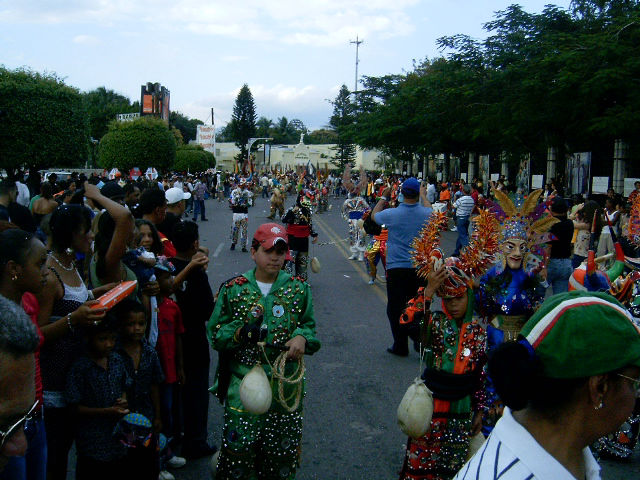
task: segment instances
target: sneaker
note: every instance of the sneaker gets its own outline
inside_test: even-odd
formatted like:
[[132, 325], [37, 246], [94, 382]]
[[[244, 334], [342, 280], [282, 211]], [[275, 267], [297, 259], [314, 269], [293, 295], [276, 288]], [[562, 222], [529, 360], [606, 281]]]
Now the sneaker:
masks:
[[195, 222], [198, 220], [196, 218], [192, 218], [192, 221]]
[[457, 231], [457, 226], [456, 228], [455, 226], [451, 228], [450, 231], [454, 232]]
[[165, 470], [159, 472], [158, 480], [175, 480], [175, 477], [169, 472]]
[[241, 251], [244, 252], [248, 252], [247, 248], [243, 247]]
[[166, 463], [168, 467], [173, 468], [179, 468], [183, 467], [186, 463], [186, 459], [182, 457], [176, 456], [171, 457]]
[[233, 250], [231, 251], [235, 250], [235, 245], [236, 244], [232, 243], [230, 249], [231, 250]]
[[208, 219], [204, 218], [200, 220], [204, 222], [208, 221]]
[[370, 279], [368, 282], [369, 285], [374, 285], [374, 279]]
[[349, 257], [347, 258], [350, 260], [356, 260], [358, 255], [356, 254], [358, 253], [354, 253]]

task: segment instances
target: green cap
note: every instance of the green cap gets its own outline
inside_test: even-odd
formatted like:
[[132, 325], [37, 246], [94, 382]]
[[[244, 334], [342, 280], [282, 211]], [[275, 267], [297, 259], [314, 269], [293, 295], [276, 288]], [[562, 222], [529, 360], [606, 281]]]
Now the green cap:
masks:
[[640, 324], [618, 301], [606, 293], [577, 291], [550, 296], [524, 326], [521, 333], [527, 339], [544, 365], [544, 375], [551, 378], [579, 378], [606, 373], [630, 365], [640, 366]]

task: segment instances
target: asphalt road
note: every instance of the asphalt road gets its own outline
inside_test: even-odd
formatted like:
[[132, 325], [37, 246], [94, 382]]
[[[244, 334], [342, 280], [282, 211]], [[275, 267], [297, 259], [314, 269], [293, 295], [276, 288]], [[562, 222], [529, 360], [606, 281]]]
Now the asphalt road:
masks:
[[[395, 479], [402, 464], [406, 439], [396, 424], [396, 408], [408, 386], [421, 373], [418, 355], [412, 351], [408, 358], [393, 357], [385, 351], [392, 341], [385, 312], [386, 292], [380, 267], [376, 284], [370, 287], [363, 263], [348, 260], [347, 228], [339, 213], [343, 199], [331, 200], [333, 209], [328, 212], [314, 217], [314, 226], [319, 235], [319, 245], [311, 247], [311, 254], [317, 256], [322, 266], [321, 272], [309, 276], [314, 302], [318, 334], [323, 346], [317, 354], [305, 357], [307, 385], [301, 467], [296, 478], [300, 480], [387, 480]], [[223, 281], [254, 267], [249, 252], [229, 251], [230, 239], [231, 212], [226, 203], [209, 200], [205, 203], [209, 222], [199, 222], [201, 242], [210, 248], [209, 280], [214, 292]], [[604, 463], [602, 479], [609, 480], [640, 478], [640, 453], [629, 463]], [[189, 462], [184, 468], [171, 472], [180, 480], [209, 479], [208, 458]], [[223, 410], [215, 398], [211, 396], [209, 422], [209, 442], [220, 445]], [[268, 200], [257, 198], [256, 205], [249, 212], [249, 238], [260, 224], [268, 221]], [[446, 232], [443, 237], [443, 247], [448, 254], [454, 249], [456, 233]], [[211, 373], [212, 381], [218, 357], [215, 351], [212, 355]]]

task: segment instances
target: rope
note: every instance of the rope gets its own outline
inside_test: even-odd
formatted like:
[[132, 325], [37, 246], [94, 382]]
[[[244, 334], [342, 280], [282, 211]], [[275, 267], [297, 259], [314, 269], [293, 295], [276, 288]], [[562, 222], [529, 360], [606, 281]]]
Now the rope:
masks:
[[316, 246], [335, 245], [335, 244], [345, 242], [349, 240], [348, 236], [347, 238], [341, 239], [336, 241], [326, 242], [322, 242], [315, 244]]
[[[302, 381], [304, 378], [305, 370], [304, 360], [302, 357], [298, 359], [298, 368], [288, 378], [285, 373], [288, 352], [284, 351], [280, 353], [272, 365], [266, 354], [264, 342], [260, 342], [264, 358], [271, 368], [272, 376], [272, 382], [277, 380], [278, 390], [278, 394], [276, 400], [287, 412], [291, 413], [297, 410], [301, 402], [303, 389], [302, 386]], [[289, 397], [285, 397], [284, 392], [284, 388], [285, 384], [294, 385], [295, 389]], [[289, 403], [293, 398], [293, 404], [289, 405]]]

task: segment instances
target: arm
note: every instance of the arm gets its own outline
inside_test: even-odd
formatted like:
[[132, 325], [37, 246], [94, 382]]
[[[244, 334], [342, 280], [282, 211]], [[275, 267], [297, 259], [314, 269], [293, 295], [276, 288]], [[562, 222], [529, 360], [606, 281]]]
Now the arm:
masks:
[[119, 281], [121, 276], [121, 260], [125, 253], [127, 248], [127, 242], [134, 227], [133, 217], [127, 208], [102, 195], [97, 187], [85, 181], [85, 193], [86, 197], [97, 202], [104, 207], [114, 220], [115, 224], [115, 229], [108, 249], [105, 256], [105, 268], [106, 274], [104, 280], [109, 281]]
[[129, 413], [128, 409], [118, 406], [114, 406], [103, 408], [99, 408], [87, 407], [83, 405], [77, 405], [77, 412], [79, 416], [102, 417], [119, 418]]
[[373, 221], [379, 224], [376, 220], [375, 215], [383, 210], [387, 204], [390, 198], [391, 191], [392, 190], [388, 187], [383, 190], [382, 195], [380, 199], [375, 206], [371, 213], [371, 217]]
[[211, 344], [214, 349], [219, 351], [236, 349], [240, 344], [234, 340], [234, 336], [237, 330], [241, 328], [244, 324], [244, 319], [233, 319], [233, 310], [229, 301], [229, 294], [228, 290], [232, 287], [223, 286], [220, 292], [210, 319], [207, 326], [207, 335]]
[[183, 283], [188, 277], [191, 272], [196, 268], [200, 268], [205, 267], [209, 262], [208, 256], [203, 252], [197, 252], [192, 258], [185, 268], [174, 277], [173, 284], [173, 292], [178, 291]]
[[[301, 312], [298, 316], [297, 321], [297, 326], [291, 334], [291, 339], [284, 345], [290, 345], [290, 342], [294, 342], [299, 347], [300, 340], [295, 340], [299, 335], [305, 339], [303, 353], [312, 354], [318, 351], [321, 345], [319, 340], [316, 337], [316, 331], [314, 311], [310, 287], [306, 283], [301, 286], [304, 297], [304, 305]], [[293, 356], [296, 352], [291, 352]]]
[[420, 194], [419, 196], [421, 205], [425, 207], [432, 207], [431, 203], [428, 199], [426, 194], [427, 190], [427, 186], [426, 186], [423, 181], [420, 186]]

